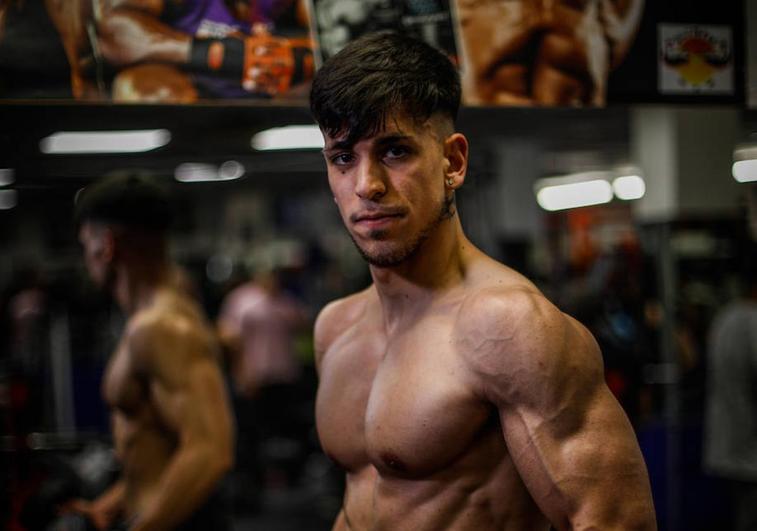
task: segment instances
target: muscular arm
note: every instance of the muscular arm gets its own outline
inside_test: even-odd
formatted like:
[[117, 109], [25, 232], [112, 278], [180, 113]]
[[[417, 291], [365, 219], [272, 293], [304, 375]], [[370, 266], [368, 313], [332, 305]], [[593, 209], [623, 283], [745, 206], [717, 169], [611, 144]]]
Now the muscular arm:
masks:
[[476, 304], [476, 316], [465, 340], [480, 393], [499, 409], [504, 437], [517, 469], [533, 498], [557, 529], [652, 530], [656, 528], [647, 471], [631, 426], [624, 413], [604, 383], [599, 349], [590, 334], [577, 323], [563, 314], [536, 292], [512, 291], [488, 294]]
[[130, 334], [130, 348], [142, 367], [149, 382], [153, 403], [168, 429], [175, 431], [178, 445], [161, 478], [161, 485], [147, 510], [140, 514], [133, 530], [170, 530], [183, 521], [202, 505], [231, 465], [233, 458], [233, 425], [222, 377], [215, 357], [210, 333], [192, 319], [160, 317], [153, 323], [144, 324]]
[[600, 14], [611, 49], [611, 63], [613, 68], [617, 67], [623, 60], [632, 45], [640, 24], [644, 7], [644, 0], [601, 0], [600, 7]]
[[100, 48], [103, 55], [114, 66], [125, 66], [142, 62], [162, 62], [174, 64], [183, 64], [188, 63], [191, 43], [191, 37], [164, 24], [158, 17], [163, 8], [163, 2], [149, 1], [112, 1], [102, 3], [102, 11], [97, 20], [97, 25]]
[[122, 512], [125, 506], [125, 486], [123, 481], [117, 481], [96, 499], [92, 501], [81, 499], [76, 499], [66, 503], [61, 508], [63, 512], [71, 511], [80, 513], [86, 516], [92, 523], [97, 530], [107, 530], [116, 520]]

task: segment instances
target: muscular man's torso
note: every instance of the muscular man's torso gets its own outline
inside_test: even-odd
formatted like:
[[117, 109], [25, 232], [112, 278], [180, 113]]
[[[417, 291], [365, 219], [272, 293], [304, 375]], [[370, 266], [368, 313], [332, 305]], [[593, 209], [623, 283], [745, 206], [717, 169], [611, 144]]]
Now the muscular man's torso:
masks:
[[[122, 478], [126, 485], [127, 517], [139, 514], [148, 504], [160, 486], [159, 481], [177, 447], [176, 433], [166, 422], [166, 412], [158, 400], [148, 368], [129, 347], [130, 342], [129, 331], [134, 321], [141, 319], [155, 322], [165, 319], [183, 318], [207, 335], [207, 325], [191, 301], [175, 292], [158, 296], [150, 307], [133, 315], [127, 323], [122, 338], [107, 367], [102, 389], [104, 397], [111, 409], [112, 431], [115, 450], [122, 467]], [[181, 352], [176, 352], [176, 363], [186, 363]]]
[[603, 103], [605, 85], [610, 63], [610, 55], [599, 0], [457, 0], [457, 11], [460, 22], [466, 60], [464, 81], [469, 99], [475, 103], [574, 105]]
[[[334, 334], [321, 357], [320, 382], [316, 406], [318, 431], [324, 451], [348, 473], [344, 504], [334, 529], [373, 530], [547, 530], [548, 524], [529, 495], [508, 454], [495, 408], [477, 396], [461, 353], [469, 340], [458, 336], [460, 314], [464, 312], [471, 291], [487, 284], [470, 280], [437, 298], [415, 315], [406, 315], [397, 329], [387, 332], [375, 286], [340, 303], [341, 332]], [[503, 282], [526, 287], [526, 280], [505, 268], [488, 265], [472, 277], [487, 275], [490, 283]]]

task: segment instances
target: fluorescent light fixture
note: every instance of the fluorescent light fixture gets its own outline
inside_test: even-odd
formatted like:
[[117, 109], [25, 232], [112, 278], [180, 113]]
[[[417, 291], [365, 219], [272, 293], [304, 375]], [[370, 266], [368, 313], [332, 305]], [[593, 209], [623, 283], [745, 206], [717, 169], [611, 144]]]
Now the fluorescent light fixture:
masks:
[[624, 175], [616, 178], [612, 181], [612, 186], [615, 196], [622, 200], [635, 200], [644, 196], [645, 192], [645, 182], [639, 175]]
[[204, 163], [184, 163], [179, 165], [175, 171], [175, 180], [182, 182], [209, 182], [226, 181], [238, 179], [244, 175], [245, 169], [243, 165], [236, 161], [231, 160], [223, 163], [217, 167], [215, 165]]
[[11, 190], [0, 190], [0, 210], [8, 210], [14, 208], [17, 204], [17, 194], [16, 190], [9, 189]]
[[5, 168], [0, 168], [0, 186], [5, 186], [15, 183], [14, 171], [13, 169]]
[[218, 171], [219, 180], [234, 180], [239, 178], [243, 176], [245, 172], [245, 169], [243, 165], [237, 161], [230, 160], [221, 164]]
[[322, 149], [324, 146], [323, 136], [318, 126], [312, 125], [293, 125], [269, 129], [258, 133], [253, 136], [251, 140], [251, 146], [257, 150], [287, 150]]
[[151, 130], [103, 131], [57, 132], [45, 138], [40, 141], [40, 148], [43, 153], [51, 154], [117, 153], [130, 153], [151, 151], [169, 143], [171, 139], [171, 132], [165, 129], [153, 129]]
[[746, 144], [735, 147], [733, 154], [734, 163], [732, 167], [732, 174], [735, 180], [741, 183], [753, 182], [757, 181], [757, 145], [753, 144]]
[[745, 144], [737, 146], [734, 150], [733, 155], [734, 163], [732, 167], [732, 174], [735, 180], [741, 183], [753, 182], [757, 181], [757, 145], [753, 144]]
[[555, 211], [601, 204], [610, 202], [613, 197], [612, 187], [606, 178], [607, 172], [588, 172], [581, 174], [576, 174], [565, 177], [541, 179], [535, 185], [538, 204], [547, 211]]
[[732, 169], [732, 174], [737, 182], [744, 183], [757, 181], [757, 160], [741, 160], [734, 162]]

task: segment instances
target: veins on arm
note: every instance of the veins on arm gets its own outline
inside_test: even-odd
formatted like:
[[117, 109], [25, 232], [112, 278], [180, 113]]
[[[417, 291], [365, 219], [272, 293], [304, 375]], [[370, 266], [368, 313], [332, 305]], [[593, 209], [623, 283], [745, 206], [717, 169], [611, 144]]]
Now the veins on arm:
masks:
[[[654, 529], [654, 516], [646, 469], [633, 432], [627, 418], [604, 384], [602, 360], [596, 342], [582, 326], [562, 313], [538, 293], [510, 290], [477, 302], [472, 311], [473, 330], [485, 332], [482, 339], [468, 344], [480, 347], [465, 353], [482, 399], [494, 404], [499, 409], [504, 438], [517, 470], [535, 501], [558, 529], [582, 528], [621, 529]], [[486, 330], [502, 329], [501, 336]]]

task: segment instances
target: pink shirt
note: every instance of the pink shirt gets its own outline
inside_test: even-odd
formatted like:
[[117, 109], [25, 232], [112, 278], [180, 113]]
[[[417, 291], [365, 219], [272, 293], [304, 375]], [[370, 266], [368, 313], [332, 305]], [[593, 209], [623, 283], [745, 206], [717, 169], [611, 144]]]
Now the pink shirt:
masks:
[[296, 329], [303, 323], [305, 316], [304, 308], [296, 299], [282, 292], [271, 294], [252, 282], [237, 287], [228, 294], [223, 304], [219, 319], [221, 323], [239, 335], [242, 348], [237, 364], [232, 368], [236, 387], [243, 392], [249, 392], [260, 386], [275, 383], [289, 383], [298, 379], [301, 367], [293, 346]]

